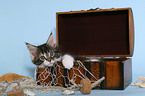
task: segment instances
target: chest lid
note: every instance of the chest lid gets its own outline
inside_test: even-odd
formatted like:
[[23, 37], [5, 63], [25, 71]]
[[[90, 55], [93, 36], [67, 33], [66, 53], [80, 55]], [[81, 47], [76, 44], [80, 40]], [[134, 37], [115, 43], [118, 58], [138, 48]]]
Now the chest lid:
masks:
[[66, 12], [62, 12], [56, 13], [56, 20], [57, 40], [57, 44], [62, 51], [62, 52], [70, 54], [77, 57], [130, 57], [133, 55], [134, 43], [134, 30], [133, 17], [132, 13], [131, 8], [122, 8], [120, 9], [110, 9], [98, 10], [82, 11]]

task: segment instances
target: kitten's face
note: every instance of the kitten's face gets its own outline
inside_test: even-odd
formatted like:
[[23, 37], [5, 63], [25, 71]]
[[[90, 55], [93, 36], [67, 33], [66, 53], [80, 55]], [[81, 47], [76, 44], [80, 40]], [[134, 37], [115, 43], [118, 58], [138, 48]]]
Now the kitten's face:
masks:
[[60, 52], [56, 47], [56, 45], [55, 40], [53, 35], [51, 34], [46, 44], [45, 44], [38, 46], [34, 46], [30, 44], [26, 43], [27, 46], [31, 55], [32, 62], [39, 67], [53, 66], [54, 62], [55, 64], [56, 62], [61, 60], [61, 56]]

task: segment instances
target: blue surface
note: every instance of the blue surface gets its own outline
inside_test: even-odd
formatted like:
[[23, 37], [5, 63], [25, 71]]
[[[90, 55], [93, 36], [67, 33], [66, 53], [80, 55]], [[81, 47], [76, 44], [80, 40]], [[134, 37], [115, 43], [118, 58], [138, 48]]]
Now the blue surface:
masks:
[[[145, 77], [145, 56], [144, 58], [145, 50], [144, 52], [145, 46], [145, 0], [0, 0], [0, 76], [6, 73], [10, 72], [19, 74], [31, 77], [33, 78], [34, 77], [34, 73], [35, 67], [32, 63], [31, 60], [30, 55], [26, 47], [25, 42], [28, 42], [35, 45], [39, 45], [46, 42], [48, 38], [51, 31], [52, 31], [55, 36], [57, 34], [55, 33], [56, 27], [56, 12], [64, 12], [74, 10], [72, 11], [83, 10], [87, 10], [91, 8], [95, 8], [99, 7], [103, 9], [114, 8], [122, 8], [131, 7], [133, 11], [134, 18], [135, 34], [135, 45], [132, 65], [133, 73], [133, 82], [137, 80], [138, 80], [138, 76], [142, 76]], [[109, 94], [109, 95], [116, 96], [141, 96], [145, 93], [145, 89], [143, 89], [136, 87], [130, 87], [123, 91], [112, 91], [108, 90], [106, 91], [98, 90], [94, 91], [89, 95], [105, 96]]]
[[[140, 88], [136, 86], [130, 86], [124, 90], [92, 90], [91, 94], [84, 95], [86, 96], [145, 96], [145, 88]], [[54, 96], [65, 96], [60, 93], [51, 93], [49, 94], [40, 94], [35, 96], [49, 96], [47, 95]], [[77, 92], [73, 95], [71, 96], [80, 96], [84, 94], [82, 94], [80, 93], [82, 92]]]

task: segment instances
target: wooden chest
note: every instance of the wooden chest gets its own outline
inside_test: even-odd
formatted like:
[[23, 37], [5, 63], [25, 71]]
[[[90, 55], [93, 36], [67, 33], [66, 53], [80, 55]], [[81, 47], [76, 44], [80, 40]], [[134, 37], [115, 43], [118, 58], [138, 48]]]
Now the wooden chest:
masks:
[[[61, 50], [64, 54], [69, 54], [75, 57], [74, 68], [68, 70], [64, 68], [61, 62], [57, 62], [59, 63], [53, 68], [52, 67], [44, 68], [39, 68], [36, 70], [37, 72], [36, 76], [38, 84], [62, 86], [66, 87], [71, 86], [71, 82], [69, 82], [74, 75], [84, 75], [88, 77], [91, 81], [93, 81], [100, 78], [104, 76], [105, 80], [100, 84], [101, 85], [96, 87], [96, 89], [124, 89], [131, 83], [132, 79], [132, 62], [131, 58], [133, 54], [134, 44], [134, 30], [133, 17], [132, 13], [131, 8], [123, 8], [119, 9], [102, 9], [96, 10], [80, 11], [62, 12], [56, 13], [56, 25], [57, 41], [57, 45]], [[77, 60], [80, 60], [83, 65], [85, 66], [86, 70], [85, 70], [81, 67], [78, 65]], [[81, 78], [77, 77], [75, 81], [75, 83], [79, 84], [81, 79]], [[89, 74], [93, 74], [93, 76], [91, 75]]]
[[[57, 44], [62, 51], [64, 53], [65, 53], [69, 54], [73, 56], [77, 59], [82, 59], [83, 64], [85, 65], [88, 70], [94, 74], [97, 78], [102, 78], [100, 77], [105, 76], [105, 80], [101, 83], [101, 86], [95, 88], [108, 89], [124, 89], [131, 83], [132, 79], [132, 63], [131, 58], [133, 54], [134, 44], [134, 30], [133, 17], [132, 13], [131, 8], [122, 8], [120, 9], [102, 9], [96, 10], [80, 11], [62, 12], [56, 13], [56, 26], [57, 40]], [[93, 57], [100, 58], [99, 61], [94, 61], [90, 60]], [[85, 61], [86, 58], [90, 58], [89, 59], [89, 61]], [[78, 84], [80, 82], [79, 78], [78, 80]]]

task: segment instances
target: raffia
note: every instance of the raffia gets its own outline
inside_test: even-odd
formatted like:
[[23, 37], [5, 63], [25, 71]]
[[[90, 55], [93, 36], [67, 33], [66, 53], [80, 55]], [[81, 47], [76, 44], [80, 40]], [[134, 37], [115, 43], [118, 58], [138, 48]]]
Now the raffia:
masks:
[[[15, 82], [19, 82], [20, 83], [20, 87], [24, 89], [25, 90], [27, 89], [28, 91], [28, 89], [37, 94], [41, 94], [44, 93], [46, 94], [51, 92], [52, 93], [61, 92], [65, 90], [74, 90], [79, 89], [78, 83], [77, 85], [75, 82], [75, 78], [76, 76], [82, 79], [85, 78], [87, 78], [85, 74], [82, 74], [80, 70], [79, 69], [80, 66], [82, 68], [87, 72], [93, 77], [95, 81], [90, 81], [93, 82], [100, 80], [97, 78], [90, 72], [88, 70], [79, 60], [78, 63], [79, 67], [77, 69], [75, 68], [73, 69], [79, 72], [81, 74], [79, 75], [74, 73], [73, 79], [72, 77], [70, 80], [69, 76], [67, 77], [69, 81], [71, 84], [72, 85], [65, 88], [62, 86], [49, 86], [51, 85], [47, 86], [49, 85], [43, 86], [45, 85], [40, 85], [36, 84], [39, 82], [33, 79], [23, 78], [13, 81]], [[5, 90], [1, 90], [0, 92], [0, 96], [2, 96], [8, 92], [12, 90], [14, 90], [17, 85], [18, 84], [12, 84], [10, 85], [9, 83], [5, 82], [1, 82], [0, 85], [0, 87], [3, 86], [5, 87]], [[58, 69], [57, 71], [59, 71]]]

